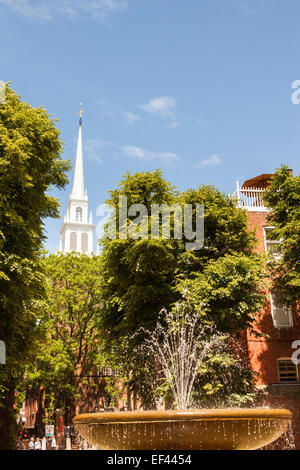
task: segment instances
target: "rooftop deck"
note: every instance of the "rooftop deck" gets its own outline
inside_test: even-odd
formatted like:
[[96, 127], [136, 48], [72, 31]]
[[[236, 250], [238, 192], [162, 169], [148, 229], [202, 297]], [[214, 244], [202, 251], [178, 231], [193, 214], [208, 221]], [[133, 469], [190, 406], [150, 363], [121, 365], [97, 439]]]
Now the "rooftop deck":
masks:
[[237, 199], [237, 203], [239, 208], [243, 208], [249, 211], [264, 212], [269, 212], [269, 209], [266, 208], [263, 201], [263, 194], [267, 188], [255, 188], [240, 186], [238, 180], [236, 184], [236, 189], [232, 196], [233, 198]]

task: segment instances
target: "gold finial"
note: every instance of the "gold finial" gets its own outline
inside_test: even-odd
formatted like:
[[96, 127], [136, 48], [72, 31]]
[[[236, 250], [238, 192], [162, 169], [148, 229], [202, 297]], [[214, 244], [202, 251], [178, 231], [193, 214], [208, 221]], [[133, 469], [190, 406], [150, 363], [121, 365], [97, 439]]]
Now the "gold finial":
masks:
[[83, 105], [84, 104], [80, 103], [80, 110], [79, 114], [80, 116], [79, 125], [82, 126], [82, 121], [83, 109]]

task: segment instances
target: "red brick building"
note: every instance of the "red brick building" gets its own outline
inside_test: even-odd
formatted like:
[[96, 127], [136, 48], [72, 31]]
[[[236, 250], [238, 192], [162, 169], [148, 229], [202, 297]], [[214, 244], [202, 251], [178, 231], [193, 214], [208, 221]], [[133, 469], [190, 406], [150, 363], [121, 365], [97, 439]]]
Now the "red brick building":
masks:
[[[293, 363], [292, 356], [295, 351], [293, 344], [296, 340], [300, 340], [300, 318], [299, 305], [288, 306], [278, 292], [268, 290], [266, 294], [267, 298], [267, 306], [257, 317], [255, 328], [264, 335], [259, 337], [247, 332], [247, 349], [249, 361], [252, 369], [258, 373], [257, 384], [260, 388], [264, 389], [266, 394], [265, 405], [288, 408], [293, 412], [293, 430], [296, 448], [300, 450], [300, 366]], [[272, 175], [261, 175], [257, 177], [247, 181], [240, 187], [237, 182], [237, 188], [234, 195], [238, 200], [239, 207], [243, 207], [248, 211], [249, 229], [255, 230], [258, 243], [257, 250], [260, 254], [278, 256], [277, 246], [278, 242], [269, 239], [268, 235], [272, 229], [268, 220], [269, 211], [264, 206], [262, 196], [269, 182]]]

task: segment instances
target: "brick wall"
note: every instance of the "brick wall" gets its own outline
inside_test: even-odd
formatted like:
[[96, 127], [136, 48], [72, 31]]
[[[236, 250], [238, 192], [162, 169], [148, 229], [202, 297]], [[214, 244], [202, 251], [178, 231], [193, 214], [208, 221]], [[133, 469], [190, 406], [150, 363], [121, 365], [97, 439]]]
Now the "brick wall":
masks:
[[[277, 360], [281, 358], [291, 358], [294, 351], [291, 344], [296, 340], [300, 340], [300, 318], [299, 305], [292, 306], [293, 328], [275, 328], [273, 322], [270, 300], [270, 291], [266, 290], [266, 306], [257, 316], [255, 327], [257, 331], [268, 336], [258, 337], [247, 331], [247, 346], [250, 365], [258, 374], [257, 384], [265, 388], [266, 396], [261, 404], [273, 407], [286, 408], [292, 411], [293, 415], [293, 431], [296, 449], [300, 449], [300, 383], [294, 384], [279, 384]], [[268, 219], [268, 213], [264, 212], [248, 212], [249, 217], [248, 227], [256, 232], [257, 244], [256, 251], [265, 255], [264, 227], [269, 226]], [[272, 448], [284, 448], [287, 440], [281, 439], [274, 444]], [[300, 368], [298, 365], [298, 375], [300, 378]]]

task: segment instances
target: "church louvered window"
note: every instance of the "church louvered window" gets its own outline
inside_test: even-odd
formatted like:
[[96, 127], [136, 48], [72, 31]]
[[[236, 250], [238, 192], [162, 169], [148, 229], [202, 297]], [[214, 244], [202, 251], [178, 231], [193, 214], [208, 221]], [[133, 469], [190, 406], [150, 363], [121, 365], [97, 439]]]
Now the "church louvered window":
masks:
[[81, 207], [77, 207], [76, 212], [76, 220], [77, 222], [81, 222], [82, 220], [82, 209]]
[[70, 250], [73, 251], [77, 251], [77, 233], [75, 232], [71, 232], [70, 239]]
[[88, 251], [88, 235], [85, 233], [84, 232], [81, 236], [81, 251], [85, 253], [86, 252]]

